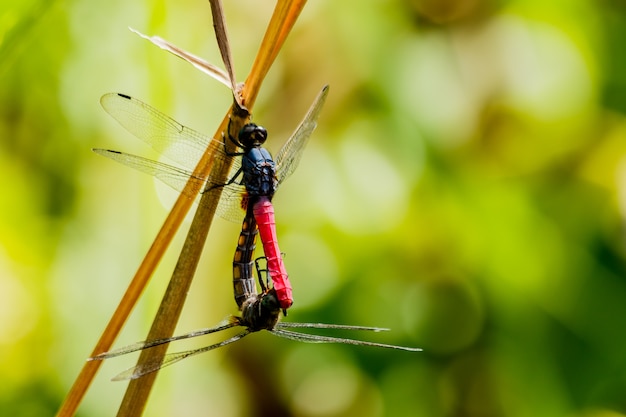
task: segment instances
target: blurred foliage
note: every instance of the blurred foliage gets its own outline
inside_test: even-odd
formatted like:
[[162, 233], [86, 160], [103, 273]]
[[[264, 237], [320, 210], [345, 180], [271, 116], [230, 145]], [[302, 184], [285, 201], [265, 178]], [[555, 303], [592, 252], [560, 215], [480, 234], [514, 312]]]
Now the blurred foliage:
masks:
[[[626, 280], [624, 222], [626, 211], [626, 1], [447, 0], [365, 1], [310, 1], [262, 91], [254, 117], [270, 130], [270, 147], [278, 149], [324, 83], [331, 84], [329, 100], [299, 169], [275, 197], [281, 241], [297, 300], [288, 320], [386, 326], [393, 330], [385, 335], [359, 335], [384, 342], [424, 347], [422, 355], [343, 346], [304, 345], [259, 333], [227, 348], [179, 364], [161, 373], [146, 415], [449, 416], [549, 416], [608, 417], [626, 416], [626, 338], [621, 331], [626, 315]], [[95, 2], [87, 0], [48, 2], [4, 1], [0, 15], [0, 173], [3, 177], [0, 208], [0, 414], [15, 416], [53, 415], [80, 369], [164, 218], [174, 194], [145, 177], [90, 153], [91, 146], [108, 147], [156, 157], [99, 109], [98, 98], [108, 91], [118, 91], [137, 96], [199, 131], [212, 132], [231, 102], [228, 91], [181, 61], [166, 54], [127, 31], [128, 25], [163, 38], [219, 64], [207, 2]], [[210, 326], [236, 309], [231, 297], [230, 264], [239, 226], [216, 220], [179, 330]], [[234, 0], [225, 4], [237, 74], [244, 79], [274, 4], [249, 0]], [[80, 409], [80, 416], [112, 416], [126, 386], [107, 379], [134, 363], [131, 357], [106, 362]], [[145, 335], [181, 244], [175, 242], [118, 343], [132, 343]], [[189, 341], [193, 347], [212, 341]]]

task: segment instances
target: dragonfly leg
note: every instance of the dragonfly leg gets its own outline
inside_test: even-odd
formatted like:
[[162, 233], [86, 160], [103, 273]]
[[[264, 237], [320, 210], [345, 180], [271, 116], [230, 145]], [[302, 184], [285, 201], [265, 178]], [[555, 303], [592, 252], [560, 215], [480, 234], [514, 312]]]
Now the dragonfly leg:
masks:
[[236, 182], [237, 180], [242, 174], [243, 173], [242, 168], [238, 168], [240, 169], [234, 174], [232, 178], [229, 179], [226, 183], [213, 185], [201, 192], [207, 192], [217, 188], [225, 187]]
[[[270, 276], [268, 267], [267, 266], [267, 259], [264, 255], [255, 259], [255, 265], [257, 270], [257, 274], [260, 286], [262, 290], [262, 293], [267, 293], [269, 286], [269, 280], [270, 282], [269, 276]], [[261, 268], [260, 263], [261, 260], [265, 260], [266, 264], [265, 268]], [[282, 311], [284, 316], [287, 317], [287, 310], [283, 308]], [[262, 277], [264, 272], [265, 276], [265, 283]]]
[[[229, 120], [227, 130], [229, 140], [236, 146], [240, 148], [244, 148], [244, 147], [236, 138], [232, 136], [231, 131], [231, 126], [232, 120], [229, 116]], [[222, 133], [224, 145], [225, 153], [229, 156], [239, 156], [245, 154], [242, 152], [232, 152], [232, 153], [227, 151], [226, 140], [224, 133]]]
[[[267, 268], [267, 264], [265, 268], [261, 268], [260, 261], [263, 260], [267, 261], [267, 259], [264, 255], [255, 259], [255, 264], [257, 272], [257, 274], [260, 286], [262, 290], [262, 292], [266, 292], [266, 291], [269, 286], [269, 271]], [[265, 280], [263, 280], [263, 273], [265, 273]]]

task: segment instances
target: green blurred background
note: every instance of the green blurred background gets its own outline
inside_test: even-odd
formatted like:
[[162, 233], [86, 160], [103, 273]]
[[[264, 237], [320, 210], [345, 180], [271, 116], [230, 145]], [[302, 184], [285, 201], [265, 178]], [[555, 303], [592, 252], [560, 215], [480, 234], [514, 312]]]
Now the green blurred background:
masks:
[[[613, 417], [626, 415], [626, 282], [624, 219], [626, 212], [626, 2], [622, 0], [491, 1], [487, 0], [312, 1], [307, 6], [260, 93], [254, 119], [270, 130], [270, 148], [276, 151], [296, 125], [322, 85], [331, 84], [330, 95], [313, 138], [297, 171], [275, 197], [281, 244], [294, 287], [295, 303], [288, 320], [385, 326], [392, 332], [358, 337], [425, 348], [420, 354], [343, 346], [305, 345], [259, 333], [227, 348], [184, 361], [161, 372], [146, 411], [146, 416], [528, 416]], [[212, 134], [232, 101], [227, 88], [129, 32], [127, 26], [160, 36], [215, 63], [220, 63], [207, 1], [2, 1], [0, 16], [0, 416], [41, 416], [54, 414], [93, 347], [177, 195], [150, 178], [91, 153], [90, 147], [107, 147], [156, 158], [150, 149], [123, 129], [99, 107], [99, 96], [110, 91], [134, 95], [197, 130]], [[212, 325], [235, 310], [231, 292], [231, 260], [240, 226], [216, 219], [178, 328], [178, 333]], [[238, 79], [245, 79], [272, 10], [273, 1], [232, 0], [225, 5]], [[186, 222], [115, 346], [144, 339], [180, 249]], [[114, 415], [127, 384], [108, 380], [134, 363], [136, 356], [106, 361], [79, 410], [81, 417]], [[209, 337], [172, 346], [171, 350], [200, 346], [219, 339]]]

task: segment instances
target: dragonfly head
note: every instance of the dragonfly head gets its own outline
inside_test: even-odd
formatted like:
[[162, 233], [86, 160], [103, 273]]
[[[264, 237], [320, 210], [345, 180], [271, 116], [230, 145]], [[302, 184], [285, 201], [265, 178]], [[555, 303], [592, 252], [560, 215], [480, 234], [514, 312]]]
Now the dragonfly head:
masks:
[[239, 133], [238, 138], [239, 142], [243, 145], [244, 148], [251, 148], [260, 146], [266, 141], [267, 137], [267, 130], [263, 127], [257, 125], [253, 123], [248, 123], [243, 127]]
[[280, 312], [280, 305], [274, 289], [272, 289], [267, 292], [252, 296], [242, 304], [242, 325], [246, 326], [250, 331], [269, 330], [273, 329], [276, 325], [278, 321]]

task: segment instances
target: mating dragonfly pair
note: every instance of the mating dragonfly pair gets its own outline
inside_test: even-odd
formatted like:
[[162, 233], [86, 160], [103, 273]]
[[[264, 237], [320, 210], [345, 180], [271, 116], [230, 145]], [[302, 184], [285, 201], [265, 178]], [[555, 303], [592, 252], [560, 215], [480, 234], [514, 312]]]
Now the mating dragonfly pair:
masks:
[[[283, 261], [276, 233], [274, 211], [271, 200], [277, 188], [297, 167], [303, 150], [315, 127], [328, 90], [327, 85], [319, 94], [301, 123], [273, 160], [269, 152], [262, 146], [267, 138], [267, 130], [252, 123], [245, 124], [236, 139], [229, 135], [216, 144], [215, 140], [183, 126], [145, 103], [123, 94], [107, 94], [100, 99], [104, 109], [129, 131], [165, 156], [182, 165], [185, 169], [122, 152], [95, 148], [94, 152], [154, 176], [173, 188], [182, 192], [187, 181], [196, 181], [205, 190], [221, 187], [222, 193], [216, 212], [225, 219], [239, 221], [243, 214], [243, 223], [233, 261], [233, 284], [235, 300], [241, 312], [241, 316], [231, 316], [217, 326], [169, 338], [142, 342], [98, 355], [90, 359], [101, 360], [175, 341], [204, 335], [235, 327], [245, 327], [244, 331], [224, 341], [202, 348], [189, 351], [169, 354], [157, 362], [140, 365], [119, 375], [114, 379], [135, 379], [190, 356], [211, 350], [234, 342], [253, 332], [267, 330], [280, 337], [312, 343], [339, 343], [417, 351], [422, 349], [342, 338], [301, 333], [285, 330], [289, 328], [309, 328], [378, 331], [387, 330], [382, 328], [328, 324], [279, 322], [280, 310], [284, 315], [293, 302], [292, 289]], [[210, 175], [205, 178], [196, 177], [190, 170], [209, 145], [217, 145], [217, 158], [223, 160], [233, 158], [229, 179], [225, 184]], [[253, 260], [257, 234], [261, 239], [267, 265], [264, 270], [259, 267], [259, 258]], [[232, 153], [227, 151], [226, 140], [230, 140], [241, 152]], [[257, 287], [253, 272], [256, 267], [261, 292], [257, 293]], [[273, 286], [269, 286], [270, 278]]]

